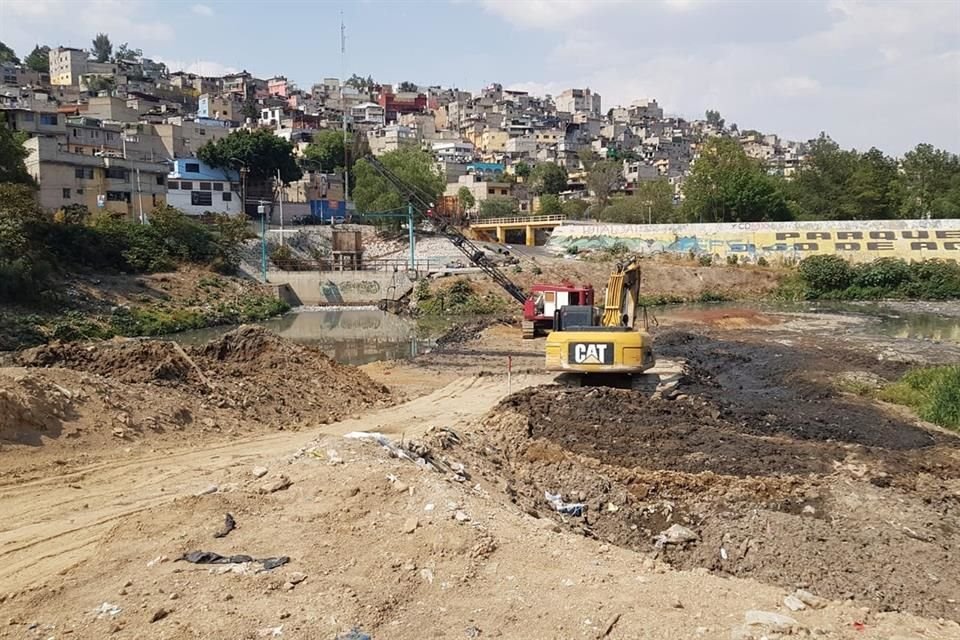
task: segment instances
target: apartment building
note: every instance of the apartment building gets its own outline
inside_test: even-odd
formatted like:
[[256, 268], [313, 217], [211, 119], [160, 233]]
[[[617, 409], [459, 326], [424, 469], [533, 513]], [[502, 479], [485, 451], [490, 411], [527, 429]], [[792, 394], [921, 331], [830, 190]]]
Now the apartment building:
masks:
[[[93, 211], [102, 211], [130, 217], [138, 217], [165, 203], [168, 165], [161, 162], [144, 162], [101, 151], [90, 154], [80, 151], [97, 145], [69, 144], [57, 137], [39, 136], [27, 140], [24, 145], [28, 152], [25, 162], [28, 171], [39, 184], [38, 197], [41, 206], [51, 211], [71, 205], [82, 205]], [[83, 130], [87, 127], [71, 127], [69, 132], [72, 140], [75, 132]], [[77, 133], [79, 137], [87, 138], [83, 133]], [[119, 136], [115, 134], [115, 140], [119, 141]]]
[[601, 96], [588, 88], [584, 89], [569, 89], [563, 92], [555, 99], [555, 103], [557, 111], [571, 114], [579, 113], [583, 113], [598, 117], [601, 115]]

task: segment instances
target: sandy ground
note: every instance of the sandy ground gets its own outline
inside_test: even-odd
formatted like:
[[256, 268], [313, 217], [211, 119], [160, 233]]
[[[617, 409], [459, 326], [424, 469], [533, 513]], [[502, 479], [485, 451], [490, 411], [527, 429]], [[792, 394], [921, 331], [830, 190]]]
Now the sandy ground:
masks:
[[[78, 368], [6, 368], [2, 398], [40, 398], [61, 431], [34, 424], [35, 442], [22, 442], [5, 430], [1, 451], [0, 530], [0, 638], [334, 638], [355, 629], [378, 639], [465, 638], [929, 638], [960, 638], [959, 439], [900, 412], [837, 391], [832, 380], [850, 370], [892, 378], [915, 362], [955, 357], [951, 347], [894, 340], [898, 359], [829, 327], [800, 331], [804, 317], [728, 312], [720, 317], [664, 318], [655, 331], [660, 356], [687, 362], [686, 378], [672, 397], [654, 400], [632, 391], [560, 388], [539, 370], [543, 341], [522, 341], [510, 325], [468, 328], [413, 363], [381, 363], [343, 372], [352, 382], [324, 405], [328, 424], [310, 423], [308, 382], [323, 362], [299, 350], [299, 394], [280, 393], [284, 368], [276, 369], [256, 411], [234, 394], [268, 362], [281, 361], [288, 352], [279, 344], [238, 349], [246, 360], [233, 359], [220, 348], [188, 352], [217, 394], [238, 404], [219, 408], [184, 388], [198, 372], [178, 369], [186, 379], [125, 382], [110, 357], [60, 359]], [[198, 420], [170, 434], [142, 428], [114, 437], [115, 413], [102, 425], [96, 420], [107, 398], [140, 403], [161, 417], [167, 403], [182, 402]], [[252, 561], [206, 565], [176, 560], [192, 550], [290, 560], [274, 570]], [[581, 515], [557, 513], [544, 492], [584, 505]], [[655, 540], [674, 525], [690, 530], [691, 540]], [[360, 431], [384, 433], [393, 452], [374, 440], [343, 437]], [[229, 512], [237, 529], [215, 538]], [[297, 430], [282, 429], [285, 417], [297, 418]], [[802, 587], [807, 605], [787, 598]], [[383, 388], [363, 403], [350, 399]], [[34, 404], [18, 403], [29, 419]]]

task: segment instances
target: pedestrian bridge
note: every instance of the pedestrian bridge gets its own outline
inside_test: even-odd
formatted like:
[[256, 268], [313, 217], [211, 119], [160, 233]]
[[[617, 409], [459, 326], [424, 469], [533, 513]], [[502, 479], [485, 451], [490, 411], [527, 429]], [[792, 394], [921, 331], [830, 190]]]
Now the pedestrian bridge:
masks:
[[506, 243], [508, 232], [522, 231], [524, 235], [524, 241], [527, 246], [536, 246], [536, 231], [540, 229], [551, 230], [564, 224], [566, 216], [562, 215], [542, 215], [540, 216], [522, 216], [503, 218], [484, 219], [475, 221], [470, 224], [470, 229], [485, 232], [496, 232], [497, 242]]

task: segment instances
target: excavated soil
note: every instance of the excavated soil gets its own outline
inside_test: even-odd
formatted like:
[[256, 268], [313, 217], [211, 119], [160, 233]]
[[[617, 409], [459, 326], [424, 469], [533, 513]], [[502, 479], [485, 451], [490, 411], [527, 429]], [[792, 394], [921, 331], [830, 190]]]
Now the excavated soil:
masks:
[[[884, 412], [883, 408], [827, 387], [824, 374], [854, 368], [881, 371], [881, 364], [852, 352], [817, 354], [776, 344], [727, 341], [674, 331], [657, 338], [659, 354], [688, 361], [685, 379], [670, 399], [649, 398], [639, 392], [601, 388], [535, 387], [507, 397], [483, 422], [474, 464], [507, 478], [506, 493], [523, 508], [542, 517], [559, 518], [576, 531], [631, 549], [656, 553], [680, 569], [703, 567], [718, 574], [740, 576], [789, 587], [804, 586], [833, 599], [851, 598], [882, 610], [899, 610], [935, 617], [960, 618], [960, 517], [960, 438]], [[655, 547], [654, 538], [674, 523], [695, 531], [697, 541]], [[556, 514], [543, 493], [560, 493], [565, 501], [585, 504], [584, 517]], [[799, 370], [815, 371], [820, 382]]]
[[87, 345], [53, 343], [18, 353], [9, 367], [0, 368], [0, 445], [67, 445], [87, 457], [90, 446], [138, 441], [147, 436], [194, 440], [207, 433], [228, 435], [267, 429], [290, 429], [334, 421], [388, 400], [390, 391], [357, 368], [334, 362], [318, 349], [286, 340], [256, 326], [243, 326], [207, 344], [185, 350], [173, 342], [150, 340], [118, 340]]

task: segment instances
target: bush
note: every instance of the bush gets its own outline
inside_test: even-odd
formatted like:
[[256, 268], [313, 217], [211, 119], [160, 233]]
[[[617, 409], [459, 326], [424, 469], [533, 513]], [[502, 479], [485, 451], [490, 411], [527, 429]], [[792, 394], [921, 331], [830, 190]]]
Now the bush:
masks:
[[822, 298], [844, 300], [855, 300], [889, 298], [938, 299], [960, 298], [960, 267], [957, 263], [941, 260], [929, 260], [907, 264], [903, 260], [892, 258], [880, 258], [870, 263], [853, 267], [838, 256], [811, 256], [801, 262], [798, 273], [808, 299]]
[[860, 265], [854, 269], [854, 284], [860, 287], [869, 288], [894, 289], [907, 282], [911, 279], [911, 271], [909, 266], [902, 260], [894, 258], [879, 258], [870, 263]]
[[708, 254], [703, 254], [698, 256], [697, 260], [700, 266], [711, 266], [713, 261], [713, 257]]
[[576, 245], [571, 245], [566, 248], [566, 253], [569, 255], [577, 255], [579, 252], [579, 247]]
[[903, 376], [900, 381], [881, 390], [878, 397], [887, 401], [913, 407], [921, 418], [947, 428], [960, 429], [960, 365], [951, 365], [913, 369]]
[[839, 256], [833, 255], [815, 255], [804, 259], [800, 264], [799, 271], [805, 282], [813, 292], [818, 293], [847, 288], [853, 283], [855, 274], [854, 270], [848, 262]]
[[731, 266], [733, 266], [737, 265], [739, 260], [738, 255], [734, 254], [731, 254], [726, 256], [726, 263]]
[[769, 264], [765, 257], [762, 256], [757, 259], [756, 264], [756, 265], [761, 267], [765, 267], [769, 266]]
[[481, 296], [476, 293], [471, 283], [465, 279], [459, 279], [451, 285], [422, 302], [419, 306], [420, 311], [427, 315], [449, 315], [453, 316], [468, 315], [485, 315], [499, 313], [505, 310], [506, 304], [503, 299], [496, 295], [491, 293]]

